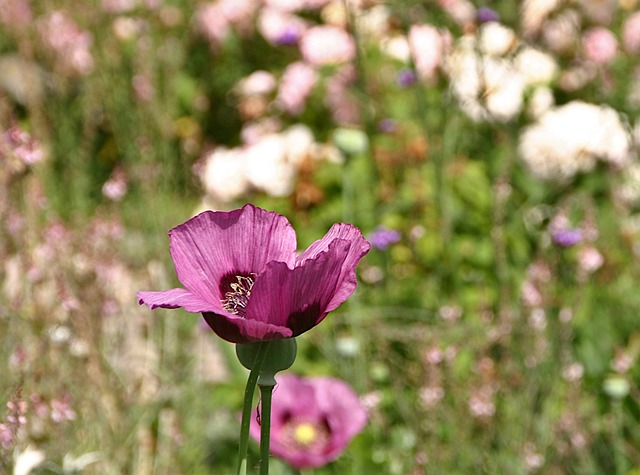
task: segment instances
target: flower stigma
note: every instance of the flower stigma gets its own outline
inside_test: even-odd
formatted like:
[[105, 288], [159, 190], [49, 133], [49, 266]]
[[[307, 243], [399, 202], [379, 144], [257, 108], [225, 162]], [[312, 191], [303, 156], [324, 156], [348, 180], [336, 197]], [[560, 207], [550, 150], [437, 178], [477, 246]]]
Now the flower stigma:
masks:
[[241, 276], [235, 276], [237, 281], [236, 283], [231, 283], [230, 286], [231, 290], [225, 293], [225, 297], [221, 302], [225, 310], [231, 314], [238, 315], [244, 318], [245, 316], [246, 309], [254, 282], [252, 277], [239, 275]]
[[296, 442], [301, 446], [308, 446], [312, 444], [317, 438], [318, 434], [313, 424], [306, 422], [308, 423], [301, 423], [296, 426], [293, 431], [293, 436]]

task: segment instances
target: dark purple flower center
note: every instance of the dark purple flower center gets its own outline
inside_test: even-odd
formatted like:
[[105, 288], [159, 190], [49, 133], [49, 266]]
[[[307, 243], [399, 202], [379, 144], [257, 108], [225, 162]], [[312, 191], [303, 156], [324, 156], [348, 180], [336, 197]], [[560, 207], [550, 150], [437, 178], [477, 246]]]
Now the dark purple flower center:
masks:
[[235, 277], [236, 282], [228, 282], [228, 286], [229, 290], [224, 293], [225, 298], [221, 300], [224, 308], [229, 313], [243, 317], [245, 317], [246, 309], [254, 282], [254, 278], [255, 274], [252, 273], [251, 276], [237, 275]]

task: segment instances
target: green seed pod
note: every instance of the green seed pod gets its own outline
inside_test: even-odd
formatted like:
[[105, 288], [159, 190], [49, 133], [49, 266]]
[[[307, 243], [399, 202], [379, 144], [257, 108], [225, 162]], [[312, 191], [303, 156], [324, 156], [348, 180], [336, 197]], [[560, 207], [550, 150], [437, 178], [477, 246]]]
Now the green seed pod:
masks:
[[287, 369], [292, 365], [295, 360], [297, 351], [297, 344], [295, 338], [287, 338], [268, 342], [255, 342], [243, 344], [236, 344], [236, 353], [242, 365], [249, 370], [253, 369], [253, 366], [259, 349], [262, 344], [268, 344], [269, 346], [264, 362], [260, 370], [261, 374], [273, 374]]

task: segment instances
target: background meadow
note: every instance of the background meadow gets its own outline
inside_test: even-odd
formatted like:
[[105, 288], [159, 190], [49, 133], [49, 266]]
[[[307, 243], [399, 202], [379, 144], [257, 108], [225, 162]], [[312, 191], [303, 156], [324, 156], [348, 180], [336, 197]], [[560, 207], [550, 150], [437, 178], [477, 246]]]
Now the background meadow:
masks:
[[[236, 361], [233, 346], [218, 339], [196, 315], [139, 307], [134, 292], [178, 286], [168, 250], [167, 231], [204, 209], [231, 210], [249, 202], [286, 215], [296, 229], [301, 250], [322, 236], [335, 221], [358, 225], [374, 246], [358, 267], [359, 286], [354, 296], [321, 325], [298, 338], [299, 356], [291, 371], [304, 376], [329, 375], [349, 381], [369, 411], [369, 423], [338, 461], [309, 473], [328, 474], [640, 474], [639, 312], [640, 176], [637, 148], [640, 143], [640, 5], [634, 0], [421, 1], [333, 0], [91, 0], [0, 0], [0, 455], [0, 473], [29, 474], [15, 461], [37, 460], [36, 474], [229, 474], [234, 472], [245, 372]], [[273, 460], [272, 473], [291, 473], [285, 464]]]

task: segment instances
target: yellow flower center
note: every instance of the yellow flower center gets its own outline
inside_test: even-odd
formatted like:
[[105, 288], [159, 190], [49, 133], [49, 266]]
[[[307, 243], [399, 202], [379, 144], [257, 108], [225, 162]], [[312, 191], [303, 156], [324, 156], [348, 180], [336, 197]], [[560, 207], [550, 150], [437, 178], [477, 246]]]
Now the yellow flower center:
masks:
[[299, 445], [304, 446], [309, 446], [318, 438], [318, 434], [313, 424], [307, 423], [300, 423], [294, 428], [293, 435], [295, 440]]

